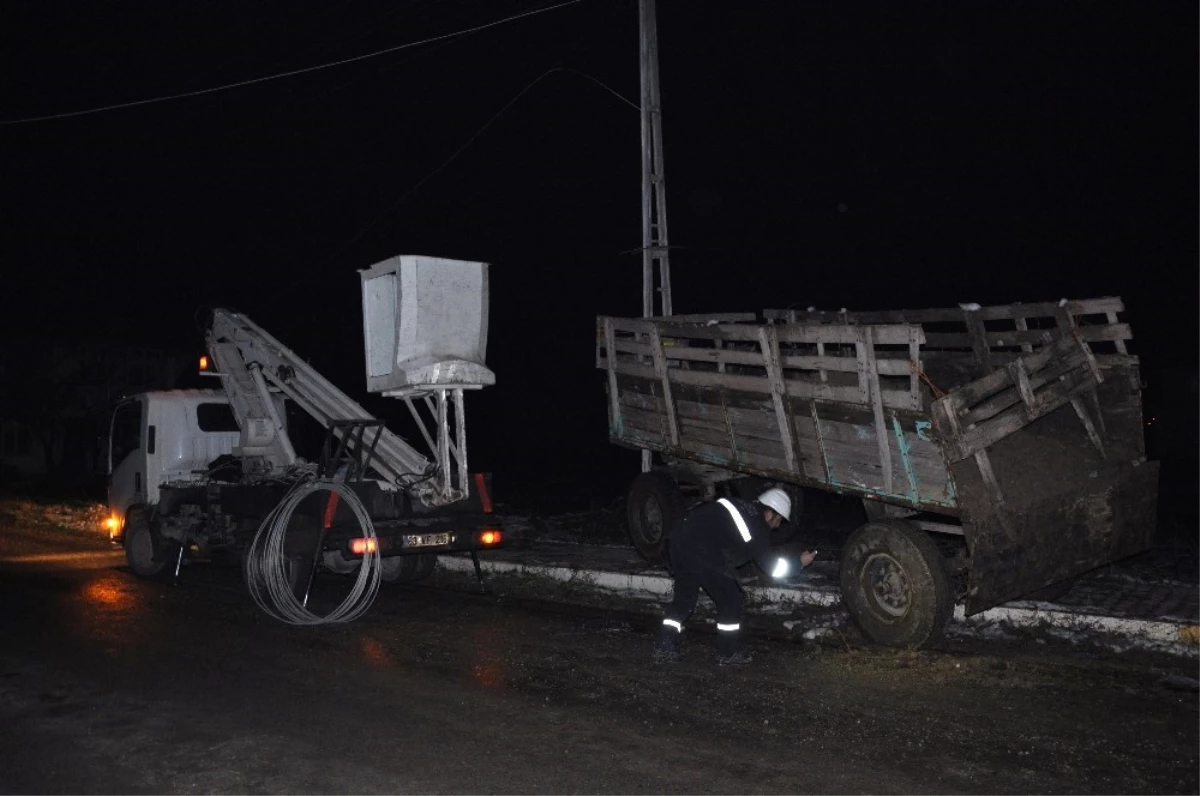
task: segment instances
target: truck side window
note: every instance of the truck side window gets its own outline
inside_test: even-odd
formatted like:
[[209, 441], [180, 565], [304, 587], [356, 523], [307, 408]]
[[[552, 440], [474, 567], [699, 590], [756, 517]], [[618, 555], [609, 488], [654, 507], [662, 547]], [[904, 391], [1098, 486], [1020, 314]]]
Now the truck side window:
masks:
[[240, 430], [229, 404], [216, 402], [198, 404], [196, 409], [198, 429], [204, 432], [236, 432]]
[[126, 458], [141, 447], [142, 403], [138, 401], [130, 401], [117, 407], [114, 414], [111, 445], [112, 455], [112, 465], [114, 469]]

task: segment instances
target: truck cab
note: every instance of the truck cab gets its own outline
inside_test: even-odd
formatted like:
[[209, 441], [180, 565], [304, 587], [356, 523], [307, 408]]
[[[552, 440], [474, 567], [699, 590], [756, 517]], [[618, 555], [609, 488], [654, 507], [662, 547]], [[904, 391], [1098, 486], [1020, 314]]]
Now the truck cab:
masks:
[[[239, 428], [225, 393], [220, 390], [187, 389], [141, 393], [121, 401], [113, 411], [109, 436], [107, 529], [113, 543], [123, 542], [125, 522], [131, 508], [157, 506], [163, 484], [202, 483], [209, 477], [210, 464], [222, 456], [231, 456], [239, 438]], [[283, 417], [283, 396], [276, 396]]]

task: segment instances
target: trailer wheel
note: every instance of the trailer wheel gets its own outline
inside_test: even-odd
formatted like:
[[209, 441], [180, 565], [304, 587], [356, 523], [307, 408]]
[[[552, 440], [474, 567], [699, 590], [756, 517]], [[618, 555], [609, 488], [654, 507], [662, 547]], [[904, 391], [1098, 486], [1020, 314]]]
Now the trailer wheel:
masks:
[[856, 530], [848, 540], [841, 564], [840, 581], [842, 598], [852, 619], [870, 640], [879, 644], [895, 647], [924, 647], [940, 639], [953, 610], [953, 599], [942, 555], [929, 535], [911, 524], [898, 520], [880, 520], [867, 523]]
[[124, 535], [124, 546], [128, 565], [135, 574], [143, 578], [153, 578], [161, 574], [168, 564], [165, 559], [156, 559], [158, 541], [151, 523], [149, 513], [144, 509], [136, 508], [130, 510], [126, 519]]
[[632, 544], [642, 556], [652, 563], [664, 563], [666, 546], [670, 530], [674, 523], [683, 516], [685, 509], [685, 499], [677, 484], [665, 474], [654, 471], [640, 474], [630, 485], [627, 502], [627, 518]]

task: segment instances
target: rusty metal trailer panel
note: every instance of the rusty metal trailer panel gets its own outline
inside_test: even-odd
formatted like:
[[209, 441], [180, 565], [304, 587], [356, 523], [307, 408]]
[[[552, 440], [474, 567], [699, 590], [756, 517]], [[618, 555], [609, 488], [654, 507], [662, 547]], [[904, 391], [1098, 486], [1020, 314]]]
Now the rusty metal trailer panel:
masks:
[[1144, 457], [1138, 359], [1127, 351], [1132, 331], [1118, 317], [1125, 307], [1118, 297], [1091, 300], [944, 309], [867, 312], [765, 311], [763, 323], [750, 314], [642, 319], [599, 317], [597, 328], [597, 366], [606, 372], [611, 441], [735, 474], [748, 474], [860, 497], [900, 509], [956, 517], [971, 553], [966, 611], [972, 613], [1149, 548], [1155, 523], [1158, 466]]

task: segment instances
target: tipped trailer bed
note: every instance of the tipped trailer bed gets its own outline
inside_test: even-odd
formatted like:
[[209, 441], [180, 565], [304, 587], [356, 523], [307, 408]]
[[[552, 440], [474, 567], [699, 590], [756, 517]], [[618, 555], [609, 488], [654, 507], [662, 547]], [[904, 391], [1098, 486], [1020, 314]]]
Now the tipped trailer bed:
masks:
[[699, 485], [707, 496], [746, 476], [863, 498], [869, 521], [848, 539], [842, 559], [841, 595], [857, 624], [878, 643], [920, 646], [937, 638], [953, 610], [952, 569], [939, 551], [935, 535], [956, 534], [966, 541], [964, 602], [969, 615], [1016, 597], [1068, 587], [1074, 576], [1150, 548], [1155, 524], [1158, 467], [1145, 457], [1139, 368], [1119, 297], [1090, 300], [878, 312], [766, 310], [761, 321], [753, 313], [652, 318], [597, 318], [597, 365], [607, 376], [609, 431], [613, 443], [658, 453], [664, 465], [639, 477], [630, 489], [629, 518], [633, 543], [651, 560], [660, 557], [670, 524], [685, 503], [677, 484]]

